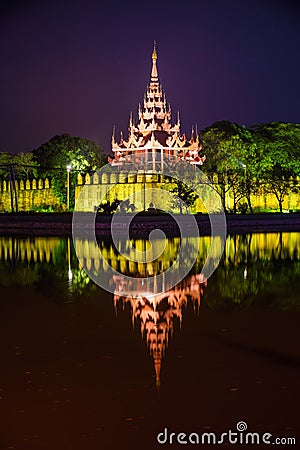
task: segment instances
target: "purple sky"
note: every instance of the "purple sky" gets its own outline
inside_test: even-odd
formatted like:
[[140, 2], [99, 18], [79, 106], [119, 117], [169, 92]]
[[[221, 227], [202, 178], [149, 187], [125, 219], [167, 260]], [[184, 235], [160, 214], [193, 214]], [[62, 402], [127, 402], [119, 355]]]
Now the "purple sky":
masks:
[[198, 124], [199, 130], [218, 120], [229, 120], [248, 125], [256, 122], [279, 121], [300, 122], [300, 9], [295, 1], [258, 0], [164, 1], [119, 2], [83, 1], [10, 1], [1, 2], [0, 23], [0, 51], [1, 59], [0, 82], [1, 115], [0, 128], [0, 150], [9, 152], [30, 151], [57, 134], [66, 133], [94, 140], [108, 153], [112, 128], [115, 123], [117, 132], [123, 130], [126, 136], [130, 109], [136, 118], [138, 102], [142, 101], [144, 92], [150, 76], [153, 39], [157, 41], [159, 75], [175, 120], [179, 108], [181, 113], [182, 131], [189, 133], [193, 124]]

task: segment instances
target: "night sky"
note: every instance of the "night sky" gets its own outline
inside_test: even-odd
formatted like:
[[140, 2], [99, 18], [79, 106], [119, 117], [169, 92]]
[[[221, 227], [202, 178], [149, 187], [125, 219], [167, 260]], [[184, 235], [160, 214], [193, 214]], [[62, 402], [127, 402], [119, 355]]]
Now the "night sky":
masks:
[[137, 116], [138, 103], [142, 101], [144, 92], [150, 77], [153, 40], [157, 41], [159, 76], [172, 109], [172, 119], [176, 120], [178, 108], [181, 114], [182, 131], [189, 133], [193, 125], [197, 123], [199, 130], [218, 120], [228, 120], [247, 125], [258, 122], [279, 121], [300, 122], [300, 9], [295, 1], [258, 0], [188, 1], [147, 1], [135, 2], [55, 1], [7, 1], [1, 3], [0, 26], [0, 52], [1, 58], [0, 81], [0, 150], [10, 152], [31, 151], [55, 135], [65, 133], [93, 140], [109, 153], [112, 125], [127, 134], [130, 109]]

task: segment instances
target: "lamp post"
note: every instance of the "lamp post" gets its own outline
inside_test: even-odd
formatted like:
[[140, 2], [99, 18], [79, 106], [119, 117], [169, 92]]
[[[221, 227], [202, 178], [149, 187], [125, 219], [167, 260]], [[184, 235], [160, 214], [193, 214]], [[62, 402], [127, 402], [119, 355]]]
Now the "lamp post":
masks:
[[67, 209], [69, 212], [70, 206], [70, 175], [71, 165], [67, 165], [66, 167], [67, 171]]
[[[226, 197], [227, 195], [227, 206], [228, 212], [229, 212], [231, 204], [230, 206], [230, 189], [229, 185], [227, 172], [226, 171], [225, 184], [225, 191], [224, 196]], [[224, 198], [225, 208], [226, 210], [226, 201]]]
[[243, 163], [241, 164], [243, 169], [244, 169], [244, 176], [246, 182], [246, 173], [247, 165]]
[[241, 165], [244, 171], [244, 184], [246, 193], [247, 195], [247, 165], [243, 163]]

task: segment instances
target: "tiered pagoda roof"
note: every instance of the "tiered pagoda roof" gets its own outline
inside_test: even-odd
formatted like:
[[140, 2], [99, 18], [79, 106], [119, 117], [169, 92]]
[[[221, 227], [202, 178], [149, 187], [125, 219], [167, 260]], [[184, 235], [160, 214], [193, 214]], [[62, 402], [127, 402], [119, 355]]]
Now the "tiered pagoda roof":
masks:
[[112, 150], [114, 154], [114, 158], [109, 158], [109, 162], [115, 166], [121, 166], [126, 161], [137, 163], [148, 162], [148, 168], [151, 168], [152, 164], [159, 157], [153, 156], [156, 154], [167, 157], [174, 157], [179, 160], [184, 160], [196, 165], [202, 165], [206, 156], [200, 157], [199, 154], [201, 147], [198, 134], [193, 129], [189, 141], [185, 135], [180, 133], [180, 118], [178, 113], [177, 124], [171, 125], [171, 109], [169, 103], [167, 106], [166, 97], [159, 82], [157, 66], [157, 56], [156, 45], [154, 42], [154, 47], [152, 55], [152, 67], [150, 84], [147, 88], [144, 99], [143, 106], [139, 105], [138, 112], [138, 123], [135, 124], [131, 114], [130, 119], [128, 140], [124, 139], [122, 133], [119, 142], [116, 141], [113, 132], [112, 141]]

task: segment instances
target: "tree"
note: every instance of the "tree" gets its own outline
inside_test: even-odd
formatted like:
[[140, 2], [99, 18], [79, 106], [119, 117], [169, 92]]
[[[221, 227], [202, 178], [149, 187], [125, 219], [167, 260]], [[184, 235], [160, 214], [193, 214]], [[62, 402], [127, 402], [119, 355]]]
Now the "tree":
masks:
[[252, 133], [259, 151], [260, 157], [260, 167], [258, 175], [263, 188], [266, 193], [273, 193], [277, 199], [280, 212], [283, 212], [283, 203], [286, 195], [290, 192], [299, 192], [299, 184], [298, 179], [300, 175], [300, 163], [299, 159], [300, 153], [300, 125], [296, 124], [276, 122], [256, 125], [252, 126]]
[[184, 204], [186, 208], [186, 212], [188, 212], [188, 207], [193, 206], [198, 196], [195, 188], [199, 180], [199, 176], [197, 176], [197, 168], [191, 164], [188, 171], [186, 165], [189, 163], [182, 163], [174, 159], [170, 159], [168, 162], [168, 175], [163, 175], [163, 181], [162, 188], [174, 194], [171, 204], [172, 209], [178, 208], [182, 215]]
[[174, 198], [174, 201], [172, 205], [173, 208], [179, 208], [181, 215], [183, 211], [183, 205], [186, 205], [186, 209], [192, 206], [195, 202], [198, 197], [197, 193], [192, 190], [189, 186], [182, 181], [175, 178], [165, 177], [165, 182], [164, 180], [163, 188], [172, 193], [178, 198]]
[[228, 208], [226, 197], [231, 190], [233, 201], [233, 211], [236, 212], [239, 202], [245, 197], [247, 200], [250, 211], [252, 212], [252, 208], [250, 195], [258, 190], [254, 175], [257, 167], [256, 145], [251, 134], [246, 127], [227, 121], [221, 121], [213, 124], [202, 131], [201, 138], [206, 159], [203, 170], [214, 184], [221, 197], [225, 212]]
[[[96, 171], [106, 163], [106, 157], [103, 152], [97, 144], [89, 140], [71, 136], [67, 134], [64, 134], [59, 136], [55, 136], [49, 141], [33, 151], [33, 159], [39, 165], [38, 175], [44, 178], [51, 177], [53, 190], [56, 196], [64, 203], [66, 203], [66, 167], [71, 164], [70, 181], [70, 185], [73, 186], [77, 184], [77, 177], [79, 173], [84, 174]], [[74, 201], [74, 189], [70, 189], [70, 204], [72, 205]]]
[[22, 152], [17, 154], [13, 154], [5, 152], [0, 152], [0, 176], [5, 177], [9, 177], [9, 167], [13, 167], [14, 174], [17, 179], [26, 179], [31, 175], [35, 175], [35, 168], [37, 168], [37, 164], [34, 160], [33, 154], [30, 152]]
[[115, 213], [121, 202], [121, 200], [116, 199], [111, 202], [107, 200], [104, 200], [98, 207], [97, 212], [100, 213], [108, 215], [111, 215]]
[[9, 174], [8, 168], [9, 164], [11, 164], [13, 156], [12, 154], [5, 152], [0, 152], [0, 174], [1, 178], [8, 178]]
[[31, 152], [23, 153], [25, 152], [21, 152], [15, 155], [14, 156], [13, 160], [15, 171], [16, 177], [19, 179], [24, 178], [26, 179], [34, 174], [34, 170], [37, 165], [34, 159], [33, 153]]

